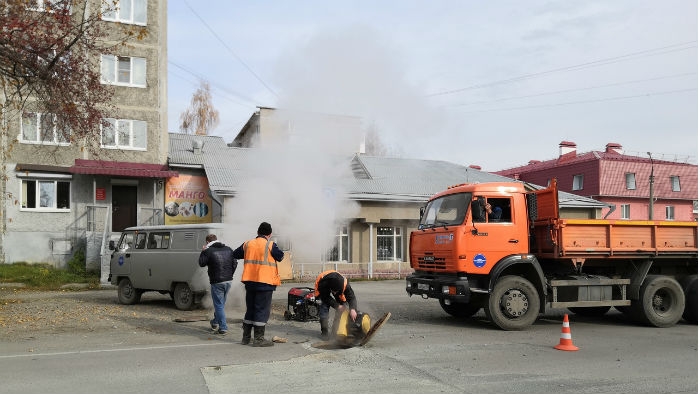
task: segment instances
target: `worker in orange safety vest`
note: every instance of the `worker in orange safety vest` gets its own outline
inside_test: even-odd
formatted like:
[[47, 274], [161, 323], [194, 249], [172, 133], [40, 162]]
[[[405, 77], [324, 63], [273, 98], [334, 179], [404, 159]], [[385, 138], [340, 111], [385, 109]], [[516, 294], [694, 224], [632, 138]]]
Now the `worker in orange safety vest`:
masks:
[[354, 292], [347, 279], [337, 271], [330, 270], [322, 273], [317, 277], [315, 284], [315, 294], [316, 298], [322, 301], [319, 312], [322, 339], [327, 340], [329, 337], [328, 329], [329, 325], [329, 311], [331, 307], [341, 313], [348, 304], [350, 309], [349, 313], [353, 321], [357, 318], [357, 301]]

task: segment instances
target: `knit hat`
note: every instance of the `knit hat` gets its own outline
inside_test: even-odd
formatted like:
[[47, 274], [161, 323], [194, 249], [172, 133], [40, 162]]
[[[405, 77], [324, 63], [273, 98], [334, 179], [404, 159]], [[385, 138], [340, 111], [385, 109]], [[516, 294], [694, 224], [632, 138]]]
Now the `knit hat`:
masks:
[[272, 231], [272, 228], [270, 224], [266, 222], [262, 222], [259, 226], [258, 230], [257, 231], [258, 235], [267, 236], [271, 235]]

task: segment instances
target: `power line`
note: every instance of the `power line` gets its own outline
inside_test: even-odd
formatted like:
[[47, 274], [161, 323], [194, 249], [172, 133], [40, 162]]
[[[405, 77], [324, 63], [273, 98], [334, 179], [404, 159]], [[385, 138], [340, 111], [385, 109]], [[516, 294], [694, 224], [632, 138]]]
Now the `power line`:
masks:
[[[228, 88], [213, 82], [209, 82], [213, 87], [238, 98], [251, 103], [251, 105], [243, 104], [239, 102], [237, 103], [244, 106], [260, 106], [253, 100], [245, 96], [238, 92], [232, 90]], [[208, 79], [184, 66], [174, 62], [168, 59], [168, 63], [169, 63], [176, 67], [201, 80], [208, 80]]]
[[531, 109], [536, 109], [541, 108], [562, 106], [580, 104], [594, 103], [599, 102], [614, 101], [628, 99], [663, 95], [687, 92], [699, 90], [697, 88], [691, 88], [687, 89], [683, 89], [648, 93], [644, 94], [625, 96], [620, 96], [607, 98], [587, 100], [575, 101], [558, 103], [539, 105], [517, 107], [513, 107], [492, 109], [462, 112], [464, 114], [505, 111]]
[[697, 47], [697, 40], [677, 44], [635, 52], [609, 58], [600, 59], [588, 62], [549, 70], [491, 82], [481, 84], [477, 84], [461, 88], [428, 94], [426, 97], [432, 97], [457, 93], [464, 91], [484, 88], [502, 84], [512, 83], [527, 79], [539, 77], [550, 74], [560, 72], [576, 71], [587, 68], [600, 66], [629, 60], [640, 57], [653, 56], [678, 51], [690, 49]]
[[[217, 87], [214, 87], [215, 90], [212, 91], [212, 94], [218, 97], [229, 101], [245, 108], [249, 108], [253, 106], [251, 105], [242, 103], [238, 101], [233, 99], [223, 92], [220, 92]], [[198, 86], [199, 84], [169, 69], [168, 73], [181, 79], [187, 82], [193, 86]]]
[[187, 0], [183, 0], [184, 3], [190, 10], [205, 26], [223, 46], [227, 49], [229, 53], [249, 71], [264, 87], [276, 97], [279, 98], [278, 94], [269, 86], [264, 82], [262, 78], [255, 73], [250, 66], [239, 57], [219, 36], [209, 25], [189, 4]]
[[594, 86], [578, 88], [567, 89], [520, 96], [509, 97], [490, 100], [478, 101], [466, 103], [447, 105], [441, 107], [454, 107], [497, 102], [527, 98], [537, 97], [549, 95], [596, 89], [644, 82], [661, 80], [699, 74], [696, 71], [691, 73], [686, 73], [670, 75], [652, 78], [628, 81]]

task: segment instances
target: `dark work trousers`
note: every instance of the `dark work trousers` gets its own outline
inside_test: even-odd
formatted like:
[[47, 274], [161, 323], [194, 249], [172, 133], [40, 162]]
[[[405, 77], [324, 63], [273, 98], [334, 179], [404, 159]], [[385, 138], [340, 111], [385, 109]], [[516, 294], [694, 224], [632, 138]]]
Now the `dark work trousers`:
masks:
[[273, 290], [263, 290], [252, 288], [246, 285], [246, 312], [244, 318], [244, 323], [256, 326], [265, 326], [269, 318], [271, 309], [271, 302]]

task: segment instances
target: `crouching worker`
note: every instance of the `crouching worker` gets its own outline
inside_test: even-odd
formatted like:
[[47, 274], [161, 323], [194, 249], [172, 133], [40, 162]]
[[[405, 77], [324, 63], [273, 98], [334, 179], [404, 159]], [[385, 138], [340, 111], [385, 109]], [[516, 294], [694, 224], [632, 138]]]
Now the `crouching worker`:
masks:
[[350, 316], [353, 321], [357, 318], [357, 304], [355, 295], [347, 279], [342, 275], [336, 271], [331, 271], [322, 272], [317, 278], [315, 285], [315, 296], [322, 301], [319, 313], [321, 329], [321, 336], [323, 340], [329, 340], [329, 311], [331, 307], [341, 313], [348, 304]]
[[258, 229], [256, 238], [248, 241], [243, 244], [233, 252], [233, 258], [244, 258], [244, 266], [241, 281], [245, 284], [246, 294], [246, 311], [243, 322], [243, 335], [241, 343], [245, 345], [249, 344], [251, 340], [251, 332], [254, 328], [254, 335], [253, 346], [260, 347], [272, 346], [274, 342], [264, 339], [266, 324], [270, 316], [272, 293], [281, 282], [278, 272], [277, 262], [284, 260], [284, 254], [270, 238], [272, 231], [271, 225], [266, 222], [262, 222]]

